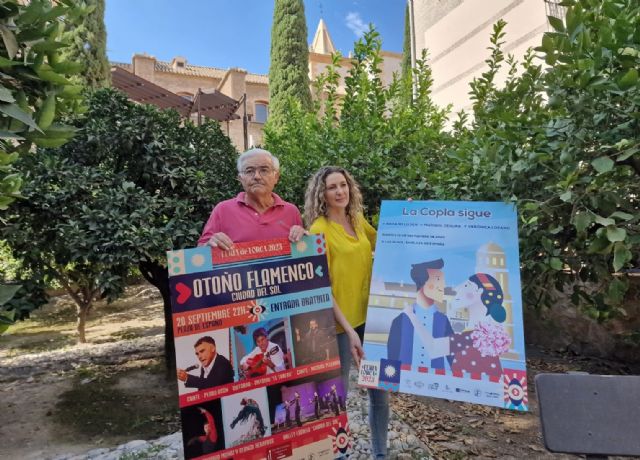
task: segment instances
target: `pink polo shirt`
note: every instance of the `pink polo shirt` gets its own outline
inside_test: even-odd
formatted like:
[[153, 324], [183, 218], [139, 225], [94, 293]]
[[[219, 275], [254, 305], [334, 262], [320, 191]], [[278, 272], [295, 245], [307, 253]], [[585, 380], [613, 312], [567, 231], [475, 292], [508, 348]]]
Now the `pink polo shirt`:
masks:
[[245, 202], [245, 192], [241, 192], [234, 198], [220, 202], [214, 208], [208, 220], [198, 241], [198, 245], [206, 244], [214, 233], [222, 232], [229, 236], [233, 242], [244, 242], [257, 240], [288, 237], [291, 226], [296, 225], [303, 225], [300, 213], [296, 206], [283, 200], [273, 192], [274, 204], [261, 215], [257, 211]]

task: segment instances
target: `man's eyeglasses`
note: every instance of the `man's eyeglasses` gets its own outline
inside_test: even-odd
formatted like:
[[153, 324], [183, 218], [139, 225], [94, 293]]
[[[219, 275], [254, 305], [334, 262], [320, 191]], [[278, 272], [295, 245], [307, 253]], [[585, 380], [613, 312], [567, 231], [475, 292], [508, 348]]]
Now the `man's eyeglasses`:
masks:
[[241, 172], [242, 175], [246, 177], [250, 177], [255, 176], [256, 172], [258, 172], [260, 176], [265, 176], [270, 174], [273, 172], [273, 168], [264, 166], [266, 167], [252, 168], [247, 168], [242, 171]]

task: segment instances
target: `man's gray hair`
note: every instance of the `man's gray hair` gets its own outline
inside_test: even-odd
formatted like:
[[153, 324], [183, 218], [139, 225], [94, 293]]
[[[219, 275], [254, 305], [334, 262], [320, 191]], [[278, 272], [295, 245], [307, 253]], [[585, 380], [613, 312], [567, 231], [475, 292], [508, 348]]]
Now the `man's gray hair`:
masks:
[[276, 157], [270, 152], [264, 149], [258, 148], [253, 148], [246, 151], [241, 154], [237, 159], [237, 169], [240, 174], [243, 168], [243, 164], [246, 159], [252, 156], [260, 154], [268, 155], [271, 159], [273, 166], [276, 171], [279, 171], [280, 167], [279, 161], [277, 157]]

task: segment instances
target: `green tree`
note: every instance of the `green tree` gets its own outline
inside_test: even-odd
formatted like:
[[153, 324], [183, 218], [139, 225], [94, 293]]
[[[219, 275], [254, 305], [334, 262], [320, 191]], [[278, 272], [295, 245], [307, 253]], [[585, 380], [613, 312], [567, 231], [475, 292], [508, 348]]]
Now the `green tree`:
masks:
[[[491, 40], [491, 54], [486, 72], [472, 83], [473, 121], [466, 128], [459, 124], [453, 154], [461, 159], [460, 168], [438, 192], [438, 197], [449, 196], [450, 184], [456, 184], [463, 193], [453, 198], [517, 201], [520, 210], [521, 262], [529, 306], [545, 306], [552, 302], [553, 287], [571, 295], [572, 300], [592, 317], [602, 321], [625, 313], [620, 306], [628, 286], [628, 281], [622, 269], [638, 266], [640, 206], [637, 197], [640, 192], [639, 124], [637, 115], [640, 104], [640, 84], [637, 70], [640, 66], [640, 37], [636, 26], [640, 20], [640, 6], [634, 1], [607, 1], [571, 0], [565, 2], [567, 9], [565, 21], [549, 17], [554, 31], [545, 33], [539, 49], [549, 67], [545, 69], [533, 63], [530, 53], [522, 63], [522, 74], [517, 74], [517, 63], [501, 53], [504, 22], [496, 24]], [[506, 64], [508, 76], [505, 86], [499, 89], [494, 80], [496, 73]]]
[[329, 164], [340, 165], [352, 171], [361, 185], [368, 214], [375, 215], [378, 211], [381, 199], [427, 198], [430, 194], [431, 184], [439, 182], [438, 178], [452, 160], [444, 155], [446, 145], [451, 141], [443, 129], [447, 112], [437, 108], [431, 101], [430, 94], [432, 83], [431, 72], [423, 59], [418, 60], [415, 71], [416, 79], [416, 98], [412, 105], [405, 104], [412, 92], [411, 81], [398, 79], [386, 87], [381, 83], [381, 41], [378, 33], [371, 29], [355, 44], [352, 65], [344, 81], [345, 96], [338, 95], [340, 55], [333, 56], [333, 63], [314, 84], [317, 95], [314, 109], [308, 112], [296, 101], [291, 101], [287, 112], [291, 114], [279, 130], [266, 127], [266, 146], [281, 157], [284, 166], [279, 188], [286, 199], [301, 205], [307, 180], [319, 166]]
[[401, 74], [403, 79], [411, 78], [412, 70], [412, 61], [411, 57], [412, 53], [411, 44], [411, 37], [410, 14], [409, 5], [407, 4], [405, 8], [404, 34], [402, 59], [401, 66]]
[[49, 1], [21, 2], [17, 0], [7, 0], [0, 5], [0, 90], [0, 210], [4, 210], [18, 197], [22, 179], [11, 167], [20, 152], [27, 152], [34, 143], [38, 146], [50, 146], [61, 145], [73, 135], [73, 129], [58, 122], [62, 116], [80, 110], [79, 93], [81, 88], [72, 85], [67, 76], [81, 71], [81, 66], [75, 62], [62, 59], [59, 50], [65, 46], [60, 40], [65, 25], [78, 23], [87, 10], [70, 1], [58, 2], [55, 6]]
[[115, 299], [123, 291], [126, 273], [136, 264], [142, 273], [163, 295], [167, 324], [165, 340], [168, 362], [173, 361], [173, 340], [166, 257], [166, 250], [194, 246], [213, 203], [229, 197], [237, 187], [235, 165], [237, 154], [217, 123], [209, 122], [199, 127], [183, 120], [173, 111], [161, 111], [152, 106], [132, 103], [117, 91], [102, 88], [91, 95], [89, 109], [84, 119], [77, 122], [79, 134], [61, 149], [50, 149], [23, 157], [18, 165], [27, 178], [24, 194], [27, 199], [15, 204], [6, 215], [7, 226], [0, 230], [0, 236], [7, 241], [15, 258], [39, 280], [56, 279], [76, 302], [78, 317], [78, 339], [85, 340], [83, 329], [95, 298]]
[[[13, 165], [20, 153], [28, 152], [33, 146], [55, 146], [63, 144], [73, 135], [73, 128], [59, 122], [65, 115], [82, 110], [80, 94], [81, 88], [71, 84], [67, 76], [80, 72], [81, 66], [74, 62], [63, 60], [59, 50], [64, 47], [63, 27], [77, 25], [88, 11], [87, 5], [69, 0], [52, 3], [48, 0], [36, 0], [29, 2], [6, 0], [0, 4], [0, 115], [0, 210], [5, 211], [14, 200], [19, 199], [23, 178]], [[20, 287], [0, 284], [0, 334], [16, 319], [24, 314], [18, 299], [11, 304], [7, 304]], [[3, 267], [0, 277], [0, 281], [6, 278]]]
[[[547, 66], [538, 65], [531, 50], [520, 63], [503, 53], [505, 22], [498, 21], [491, 36], [487, 70], [471, 83], [472, 113], [459, 113], [450, 133], [444, 129], [448, 112], [433, 106], [430, 96], [432, 82], [429, 68], [421, 58], [413, 72], [418, 83], [414, 104], [402, 104], [410, 85], [401, 79], [384, 88], [380, 80], [379, 40], [371, 31], [355, 47], [353, 66], [345, 80], [345, 97], [337, 97], [337, 58], [315, 85], [326, 99], [318, 98], [311, 113], [293, 101], [289, 108], [290, 116], [280, 130], [266, 129], [266, 146], [282, 155], [284, 169], [281, 184], [286, 198], [300, 204], [306, 180], [318, 166], [333, 163], [349, 168], [361, 183], [369, 214], [375, 216], [380, 200], [406, 197], [457, 200], [501, 200], [519, 205], [521, 263], [527, 307], [551, 306], [555, 288], [571, 296], [574, 303], [600, 322], [626, 313], [620, 308], [629, 283], [624, 269], [638, 267], [640, 243], [640, 144], [638, 140], [640, 96], [640, 28], [640, 5], [634, 0], [566, 0], [566, 20], [548, 18], [554, 30], [545, 34], [537, 51], [544, 56]], [[505, 69], [506, 81], [498, 86], [496, 75]]]
[[111, 80], [110, 67], [106, 52], [106, 28], [104, 22], [105, 0], [86, 0], [90, 6], [90, 10], [83, 22], [72, 27], [65, 33], [65, 39], [70, 45], [63, 50], [63, 54], [68, 60], [84, 64], [84, 71], [75, 79], [85, 86], [93, 89], [110, 86]]
[[282, 125], [288, 116], [287, 109], [290, 97], [297, 100], [305, 110], [311, 108], [311, 96], [309, 87], [307, 30], [303, 0], [275, 0], [271, 39], [269, 82], [270, 114], [268, 122], [277, 128]]

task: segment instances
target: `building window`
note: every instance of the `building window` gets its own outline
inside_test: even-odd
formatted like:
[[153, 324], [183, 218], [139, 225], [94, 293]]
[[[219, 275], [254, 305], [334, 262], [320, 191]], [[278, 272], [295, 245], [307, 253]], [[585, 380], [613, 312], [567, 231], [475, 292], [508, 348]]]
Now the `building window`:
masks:
[[[559, 19], [564, 21], [566, 14], [566, 7], [561, 4], [563, 3], [559, 0], [544, 0], [547, 16], [551, 16]], [[548, 30], [552, 31], [554, 30], [548, 22]]]
[[255, 105], [255, 115], [253, 119], [254, 122], [260, 123], [264, 123], [267, 121], [268, 115], [268, 105], [264, 102], [256, 102]]

